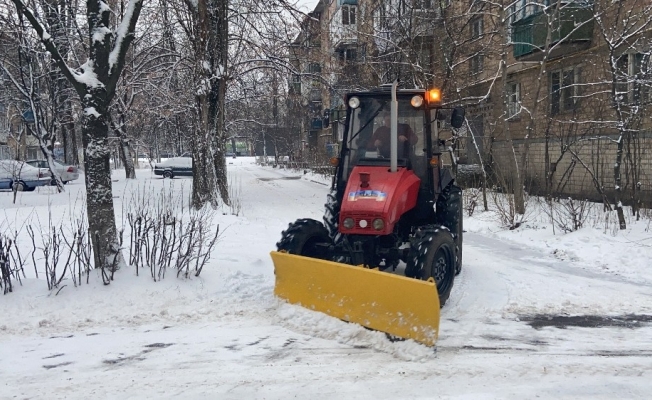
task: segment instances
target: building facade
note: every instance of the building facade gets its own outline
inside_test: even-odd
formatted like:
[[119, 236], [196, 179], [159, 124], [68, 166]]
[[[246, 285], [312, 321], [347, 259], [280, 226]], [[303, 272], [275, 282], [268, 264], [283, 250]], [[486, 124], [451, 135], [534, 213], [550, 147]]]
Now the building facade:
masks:
[[[497, 180], [511, 182], [515, 159], [526, 178], [526, 189], [532, 193], [560, 196], [568, 195], [601, 200], [604, 195], [612, 195], [616, 187], [614, 165], [620, 156], [620, 187], [625, 201], [652, 201], [652, 125], [650, 118], [652, 95], [652, 69], [650, 61], [652, 38], [652, 5], [647, 0], [625, 0], [618, 2], [606, 0], [485, 1], [411, 0], [322, 0], [314, 10], [319, 13], [320, 40], [319, 57], [321, 76], [321, 114], [314, 108], [311, 118], [323, 117], [323, 112], [343, 107], [341, 99], [346, 90], [366, 89], [399, 78], [405, 87], [442, 86], [446, 103], [466, 106], [468, 126], [458, 133], [457, 150], [461, 163], [482, 164], [492, 171]], [[317, 135], [319, 146], [335, 142], [336, 135], [323, 129]]]

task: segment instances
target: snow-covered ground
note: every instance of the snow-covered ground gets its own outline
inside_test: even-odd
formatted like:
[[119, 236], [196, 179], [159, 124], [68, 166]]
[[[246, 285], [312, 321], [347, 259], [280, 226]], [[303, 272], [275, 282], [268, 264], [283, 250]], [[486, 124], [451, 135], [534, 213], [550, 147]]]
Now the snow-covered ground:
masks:
[[[652, 244], [649, 221], [631, 221], [626, 233], [592, 226], [564, 236], [552, 228], [541, 215], [532, 215], [522, 228], [512, 231], [501, 229], [492, 214], [477, 212], [465, 221], [464, 268], [443, 311], [437, 351], [410, 341], [391, 342], [383, 334], [278, 301], [273, 295], [274, 278], [270, 252], [289, 222], [302, 217], [321, 219], [329, 179], [255, 164], [253, 158], [228, 159], [229, 174], [242, 210], [236, 216], [226, 207], [216, 216], [221, 235], [210, 262], [199, 277], [186, 280], [170, 275], [156, 283], [143, 271], [137, 277], [133, 268], [118, 270], [114, 282], [105, 287], [94, 271], [90, 284], [75, 288], [68, 280], [60, 291], [48, 292], [44, 279], [35, 279], [33, 268], [26, 268], [27, 279], [13, 293], [0, 297], [0, 398], [213, 398], [228, 399], [257, 398], [368, 399], [397, 398], [650, 398], [652, 394]], [[83, 179], [66, 186], [68, 193], [56, 194], [51, 187], [31, 193], [20, 193], [14, 205], [11, 192], [0, 192], [0, 230], [13, 230], [30, 225], [46, 229], [49, 213], [54, 222], [69, 220], [83, 200]], [[191, 179], [162, 180], [143, 168], [135, 182], [127, 182], [122, 171], [114, 173], [114, 194], [119, 225], [123, 223], [126, 206], [133, 193], [189, 192]], [[29, 250], [32, 240], [21, 232], [19, 246]]]

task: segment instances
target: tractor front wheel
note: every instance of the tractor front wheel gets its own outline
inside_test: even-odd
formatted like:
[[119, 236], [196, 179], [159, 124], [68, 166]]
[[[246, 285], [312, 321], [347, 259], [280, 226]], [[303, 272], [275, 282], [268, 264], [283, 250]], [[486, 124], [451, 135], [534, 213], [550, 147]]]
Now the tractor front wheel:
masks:
[[418, 279], [427, 280], [432, 277], [436, 283], [440, 304], [442, 308], [450, 296], [454, 281], [456, 269], [456, 246], [450, 231], [444, 227], [434, 227], [431, 229], [419, 230], [416, 234], [411, 246], [408, 262], [405, 272], [406, 276]]
[[331, 242], [328, 232], [321, 222], [311, 219], [301, 219], [289, 224], [288, 228], [282, 232], [281, 240], [277, 244], [277, 251], [285, 251], [292, 254], [321, 259], [328, 259], [328, 246]]

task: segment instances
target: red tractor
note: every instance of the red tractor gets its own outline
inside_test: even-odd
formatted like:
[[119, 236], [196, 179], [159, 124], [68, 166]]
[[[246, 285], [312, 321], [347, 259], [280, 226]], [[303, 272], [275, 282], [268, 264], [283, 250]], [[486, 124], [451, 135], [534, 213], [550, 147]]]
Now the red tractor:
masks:
[[[464, 109], [445, 109], [441, 107], [441, 99], [439, 90], [398, 89], [394, 83], [372, 91], [349, 93], [346, 97], [346, 122], [341, 133], [341, 146], [331, 190], [328, 196], [323, 223], [312, 219], [300, 219], [290, 224], [277, 244], [278, 251], [306, 257], [334, 262], [326, 265], [345, 264], [391, 272], [393, 277], [404, 268], [404, 275], [415, 280], [435, 281], [439, 301], [430, 305], [415, 305], [427, 308], [436, 307], [437, 327], [439, 318], [439, 307], [444, 305], [451, 292], [455, 277], [460, 272], [462, 264], [462, 220], [461, 189], [455, 185], [451, 170], [442, 166], [442, 151], [446, 147], [438, 134], [444, 113], [450, 112], [450, 126], [460, 128], [464, 123]], [[333, 278], [327, 291], [336, 294], [342, 283], [337, 272], [332, 272]], [[296, 302], [306, 305], [314, 287], [308, 278], [308, 286]], [[293, 274], [311, 274], [310, 265], [302, 265], [302, 272]], [[278, 264], [275, 259], [278, 287], [279, 283]], [[408, 298], [392, 302], [410, 302]]]

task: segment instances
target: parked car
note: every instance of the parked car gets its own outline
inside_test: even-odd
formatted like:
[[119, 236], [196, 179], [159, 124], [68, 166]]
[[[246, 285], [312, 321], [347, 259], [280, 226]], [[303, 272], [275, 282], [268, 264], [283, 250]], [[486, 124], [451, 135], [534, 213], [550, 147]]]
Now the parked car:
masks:
[[156, 163], [154, 167], [154, 175], [161, 175], [165, 178], [173, 178], [176, 176], [192, 176], [192, 157], [174, 157], [166, 160], [160, 163]]
[[0, 177], [0, 189], [11, 189], [11, 185], [14, 179], [6, 177], [3, 175], [1, 176]]
[[47, 185], [51, 179], [51, 175], [49, 170], [34, 167], [22, 161], [10, 160], [0, 160], [0, 189], [14, 189], [17, 191], [32, 191], [37, 187]]
[[[70, 165], [65, 165], [57, 161], [54, 161], [55, 167], [56, 170], [61, 177], [62, 183], [66, 184], [71, 181], [76, 180], [79, 178], [78, 168], [74, 166]], [[34, 167], [40, 168], [44, 168], [49, 170], [48, 162], [45, 160], [27, 160], [26, 163]], [[56, 184], [53, 180], [51, 184]]]

